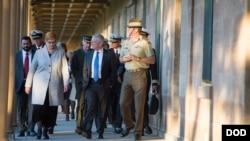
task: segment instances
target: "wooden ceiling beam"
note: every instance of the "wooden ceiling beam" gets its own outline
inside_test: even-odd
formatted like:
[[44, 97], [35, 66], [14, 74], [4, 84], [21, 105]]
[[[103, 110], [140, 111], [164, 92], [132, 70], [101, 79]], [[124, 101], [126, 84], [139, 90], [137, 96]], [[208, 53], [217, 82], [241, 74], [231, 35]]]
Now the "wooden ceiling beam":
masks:
[[101, 4], [110, 5], [110, 4], [109, 0], [92, 0], [94, 1], [86, 0], [74, 0], [73, 2], [70, 0], [57, 0], [53, 1], [49, 0], [32, 0], [31, 3], [33, 5], [48, 4], [56, 3], [71, 4], [96, 4], [94, 5], [99, 4], [97, 5]]

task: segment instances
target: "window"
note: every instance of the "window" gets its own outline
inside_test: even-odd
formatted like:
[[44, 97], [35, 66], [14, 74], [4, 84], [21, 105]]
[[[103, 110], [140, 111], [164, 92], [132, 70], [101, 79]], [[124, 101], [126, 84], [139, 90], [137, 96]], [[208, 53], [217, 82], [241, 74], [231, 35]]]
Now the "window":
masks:
[[203, 63], [202, 78], [203, 82], [207, 83], [211, 83], [212, 79], [211, 77], [212, 71], [212, 42], [213, 24], [213, 1], [215, 0], [205, 0], [204, 11], [204, 31], [203, 48]]

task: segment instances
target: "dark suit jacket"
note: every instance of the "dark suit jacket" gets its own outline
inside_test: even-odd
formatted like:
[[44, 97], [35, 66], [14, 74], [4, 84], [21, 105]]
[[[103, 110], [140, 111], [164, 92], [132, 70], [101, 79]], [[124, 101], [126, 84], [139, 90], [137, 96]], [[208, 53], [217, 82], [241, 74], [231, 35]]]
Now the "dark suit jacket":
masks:
[[[24, 68], [23, 63], [23, 57], [22, 50], [20, 50], [16, 53], [15, 64], [15, 92], [18, 93], [20, 92], [22, 84], [24, 79], [24, 76], [23, 73], [24, 75], [23, 66]], [[35, 53], [35, 51], [31, 49], [32, 56], [31, 60], [32, 59]]]
[[82, 83], [81, 80], [82, 82], [83, 67], [85, 52], [82, 48], [81, 48], [77, 49], [77, 50], [73, 52], [73, 55], [71, 61], [71, 69], [72, 73], [76, 80], [78, 80], [77, 83]]
[[83, 67], [84, 59], [86, 53], [83, 49], [82, 47], [78, 49], [73, 52], [73, 55], [71, 61], [71, 69], [72, 75], [73, 75], [75, 79], [76, 95], [76, 99], [79, 99], [80, 97], [81, 92], [82, 88], [83, 71]]
[[[31, 48], [32, 48], [32, 50], [36, 51], [37, 49], [36, 45], [34, 43]], [[44, 44], [43, 42], [42, 47], [44, 47], [45, 43]]]
[[[119, 61], [120, 53], [117, 57], [117, 55], [115, 55], [117, 58], [117, 63], [116, 61], [117, 65], [116, 68], [117, 66], [117, 75], [120, 76], [121, 79], [123, 79], [123, 75], [125, 71], [124, 63], [122, 63]], [[115, 52], [113, 48], [111, 48], [110, 51], [115, 54]]]
[[[103, 55], [101, 69], [101, 77], [102, 77], [100, 81], [101, 81], [100, 83], [104, 84], [106, 88], [110, 88], [113, 87], [116, 81], [115, 80], [117, 79], [116, 74], [117, 69], [116, 66], [117, 63], [115, 54], [112, 52], [107, 50], [103, 50]], [[91, 76], [92, 71], [91, 68], [94, 51], [93, 49], [85, 54], [84, 64], [83, 71], [83, 88], [85, 91], [89, 84], [91, 79], [92, 79]]]
[[[157, 69], [157, 62], [156, 60], [154, 64], [150, 64], [150, 70], [151, 78], [149, 79], [154, 80], [158, 80]], [[154, 47], [153, 49], [155, 56], [155, 61], [156, 59], [156, 55]]]

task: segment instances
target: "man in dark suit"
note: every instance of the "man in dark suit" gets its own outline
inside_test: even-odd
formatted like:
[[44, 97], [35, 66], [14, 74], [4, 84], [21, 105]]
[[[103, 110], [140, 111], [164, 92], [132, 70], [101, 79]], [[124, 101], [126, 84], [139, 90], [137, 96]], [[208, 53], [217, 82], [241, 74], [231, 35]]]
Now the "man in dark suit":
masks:
[[83, 118], [85, 115], [85, 95], [83, 90], [82, 89], [82, 83], [83, 75], [82, 77], [83, 71], [83, 67], [84, 57], [87, 52], [91, 50], [90, 46], [91, 40], [91, 36], [85, 35], [83, 35], [82, 43], [82, 47], [73, 52], [73, 56], [71, 62], [71, 68], [72, 74], [75, 79], [76, 94], [77, 106], [76, 111], [77, 115], [76, 120], [76, 127], [75, 132], [79, 134], [81, 134], [82, 131], [83, 121], [84, 123]]
[[45, 44], [43, 40], [43, 32], [39, 30], [32, 30], [30, 33], [30, 35], [34, 43], [32, 46], [32, 49], [35, 50], [42, 48]]
[[[25, 111], [28, 111], [28, 114], [31, 114], [33, 109], [27, 106], [31, 105], [31, 96], [27, 95], [25, 92], [25, 87], [24, 87], [26, 80], [27, 74], [29, 70], [29, 66], [31, 65], [31, 61], [33, 57], [34, 53], [34, 50], [31, 49], [31, 45], [32, 45], [30, 37], [26, 36], [21, 37], [21, 41], [22, 49], [20, 50], [16, 53], [15, 68], [15, 91], [17, 98], [17, 104], [18, 120], [19, 132], [18, 136], [25, 136], [24, 132], [28, 129], [27, 128], [25, 124], [26, 121], [29, 124], [31, 124], [31, 119], [26, 119], [26, 117], [30, 118], [32, 118], [27, 116], [27, 112]], [[34, 128], [29, 125], [33, 134], [31, 135], [35, 135], [35, 133]]]
[[99, 119], [100, 123], [100, 127], [98, 131], [99, 135], [98, 138], [101, 139], [103, 138], [104, 128], [105, 123], [104, 119], [104, 115], [106, 108], [107, 103], [108, 91], [113, 88], [115, 82], [116, 76], [116, 60], [115, 55], [113, 52], [106, 50], [103, 49], [104, 37], [100, 34], [96, 34], [92, 36], [91, 45], [92, 49], [94, 50], [90, 51], [85, 55], [83, 71], [83, 90], [85, 91], [87, 106], [85, 118], [84, 127], [82, 134], [82, 136], [87, 137], [85, 138], [91, 139], [91, 131], [93, 120], [95, 116], [97, 108], [100, 107], [100, 114]]
[[[117, 71], [116, 82], [113, 89], [110, 93], [108, 105], [108, 109], [107, 111], [113, 114], [108, 114], [110, 115], [114, 114], [113, 131], [113, 132], [117, 133], [121, 133], [122, 129], [122, 118], [120, 110], [120, 103], [119, 105], [120, 95], [121, 86], [122, 82], [123, 74], [125, 72], [124, 63], [121, 63], [119, 60], [121, 45], [121, 43], [122, 37], [119, 35], [111, 33], [110, 37], [111, 47], [113, 47], [109, 50], [113, 52], [116, 54], [117, 67]], [[110, 112], [111, 111], [113, 112]]]
[[[143, 125], [144, 129], [147, 134], [151, 134], [152, 132], [152, 130], [150, 126], [149, 125], [149, 107], [148, 103], [150, 90], [151, 84], [152, 84], [152, 92], [156, 94], [158, 93], [158, 85], [157, 68], [157, 63], [156, 60], [154, 64], [150, 64], [149, 72], [148, 75], [147, 92], [145, 104], [144, 110], [144, 114]], [[141, 35], [145, 38], [143, 39], [148, 40], [148, 38], [149, 32], [144, 28], [142, 28], [141, 33]], [[152, 48], [154, 52], [155, 55], [155, 50], [156, 49]], [[155, 61], [156, 59], [156, 54], [155, 56]], [[152, 82], [151, 81], [152, 79]]]

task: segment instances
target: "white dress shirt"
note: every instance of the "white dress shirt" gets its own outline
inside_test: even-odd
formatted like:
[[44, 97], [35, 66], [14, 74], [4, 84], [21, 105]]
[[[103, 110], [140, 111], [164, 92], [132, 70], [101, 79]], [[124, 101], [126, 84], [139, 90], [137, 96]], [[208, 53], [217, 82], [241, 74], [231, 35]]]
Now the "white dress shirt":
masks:
[[100, 80], [101, 78], [101, 67], [103, 56], [103, 49], [96, 51], [94, 51], [94, 52], [92, 60], [92, 64], [91, 68], [92, 72], [91, 71], [92, 75], [91, 73], [91, 78], [94, 78], [94, 70], [93, 72], [94, 68], [94, 61], [98, 51], [99, 53], [99, 65], [98, 69], [99, 67], [98, 74]]

